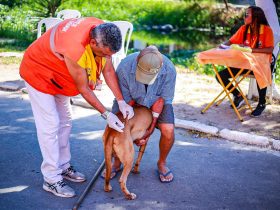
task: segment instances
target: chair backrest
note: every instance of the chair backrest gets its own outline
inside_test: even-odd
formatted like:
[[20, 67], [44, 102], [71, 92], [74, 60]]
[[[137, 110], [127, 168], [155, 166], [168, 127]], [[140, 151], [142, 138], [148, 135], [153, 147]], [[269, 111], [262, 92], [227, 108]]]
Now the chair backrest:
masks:
[[127, 53], [130, 40], [133, 29], [133, 25], [130, 22], [126, 21], [114, 21], [111, 23], [113, 23], [118, 26], [121, 32], [122, 36], [122, 47], [119, 52], [120, 53], [125, 54], [125, 57]]
[[60, 18], [64, 20], [66, 19], [73, 18], [79, 18], [81, 17], [81, 13], [77, 10], [73, 10], [68, 9], [64, 10], [61, 10], [59, 13], [58, 11], [57, 18]]
[[42, 28], [44, 24], [45, 26], [46, 31], [51, 28], [63, 20], [58, 18], [53, 18], [52, 17], [48, 18], [45, 18], [39, 21], [37, 28], [37, 38], [39, 38], [42, 34]]
[[114, 21], [111, 23], [113, 23], [118, 26], [121, 32], [122, 38], [122, 46], [120, 50], [112, 56], [112, 62], [115, 69], [117, 69], [118, 66], [122, 59], [126, 57], [130, 40], [133, 29], [133, 25], [130, 22], [126, 21]]

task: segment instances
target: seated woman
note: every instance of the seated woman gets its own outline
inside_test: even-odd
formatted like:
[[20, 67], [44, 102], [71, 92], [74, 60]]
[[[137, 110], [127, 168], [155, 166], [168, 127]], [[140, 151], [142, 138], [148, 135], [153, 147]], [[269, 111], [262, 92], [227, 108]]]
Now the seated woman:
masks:
[[[237, 44], [243, 47], [250, 47], [253, 53], [263, 53], [272, 54], [274, 46], [273, 33], [268, 23], [264, 13], [262, 9], [253, 5], [246, 9], [244, 20], [244, 25], [240, 27], [238, 31], [227, 41], [223, 43], [220, 47], [223, 48], [222, 45], [226, 45], [228, 46], [232, 44]], [[265, 96], [266, 98], [266, 92], [267, 88], [260, 89], [258, 84], [259, 101], [256, 108], [251, 115], [255, 117], [259, 117], [265, 108], [266, 101]], [[234, 97], [234, 104], [238, 109], [244, 102], [243, 98], [238, 90], [234, 89], [232, 93]], [[218, 73], [226, 87], [229, 82], [229, 78], [231, 78], [227, 68], [223, 70]], [[231, 68], [233, 74], [236, 75], [240, 69], [235, 68]], [[244, 70], [243, 73], [244, 74], [249, 70]], [[230, 89], [234, 87], [231, 85], [228, 89]]]

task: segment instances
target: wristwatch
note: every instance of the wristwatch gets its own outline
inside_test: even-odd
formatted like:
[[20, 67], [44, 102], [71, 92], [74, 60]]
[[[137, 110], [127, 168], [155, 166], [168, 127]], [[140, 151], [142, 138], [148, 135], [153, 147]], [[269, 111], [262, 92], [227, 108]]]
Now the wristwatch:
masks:
[[108, 116], [110, 112], [106, 110], [105, 112], [101, 114], [101, 117], [106, 120], [107, 120]]

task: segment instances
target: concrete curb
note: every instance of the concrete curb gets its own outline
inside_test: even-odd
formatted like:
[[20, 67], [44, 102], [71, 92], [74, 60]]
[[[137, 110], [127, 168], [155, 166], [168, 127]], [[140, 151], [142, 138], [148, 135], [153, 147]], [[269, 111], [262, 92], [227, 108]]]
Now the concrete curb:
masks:
[[226, 129], [226, 128], [219, 131], [219, 129], [213, 126], [210, 126], [197, 122], [175, 119], [175, 127], [182, 128], [189, 130], [193, 130], [209, 134], [216, 136], [218, 136], [227, 140], [242, 144], [250, 145], [255, 146], [269, 148], [269, 147], [273, 150], [275, 150], [280, 151], [280, 141], [263, 136], [237, 131]]
[[260, 136], [242, 132], [230, 130], [228, 129], [222, 129], [220, 132], [220, 137], [224, 138], [228, 140], [234, 141], [240, 143], [242, 143], [250, 145], [254, 145], [262, 147], [268, 147], [270, 144], [270, 142], [268, 138], [263, 136]]
[[209, 126], [198, 122], [189, 121], [185, 120], [181, 120], [176, 118], [175, 121], [175, 127], [184, 128], [184, 129], [193, 130], [201, 132], [206, 133], [213, 135], [218, 135], [219, 129], [213, 126]]
[[276, 140], [272, 139], [272, 149], [279, 151], [280, 151], [280, 141], [278, 140]]
[[26, 86], [24, 86], [24, 81], [20, 80], [15, 80], [17, 81], [10, 81], [0, 82], [0, 88], [1, 90], [10, 91], [17, 91]]

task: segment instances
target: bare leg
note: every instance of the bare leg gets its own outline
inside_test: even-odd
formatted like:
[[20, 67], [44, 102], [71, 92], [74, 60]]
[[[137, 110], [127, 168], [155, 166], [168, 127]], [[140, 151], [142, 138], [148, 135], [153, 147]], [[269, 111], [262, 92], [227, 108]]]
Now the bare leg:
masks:
[[[174, 141], [174, 124], [173, 124], [161, 123], [163, 124], [159, 124], [158, 126], [161, 132], [161, 136], [159, 144], [159, 159], [157, 163], [158, 167], [158, 169], [161, 173], [166, 174], [169, 170], [166, 165], [166, 160], [169, 153], [173, 145]], [[168, 176], [164, 177], [161, 174], [161, 180], [166, 181], [170, 181], [173, 179], [173, 175], [171, 172]]]

